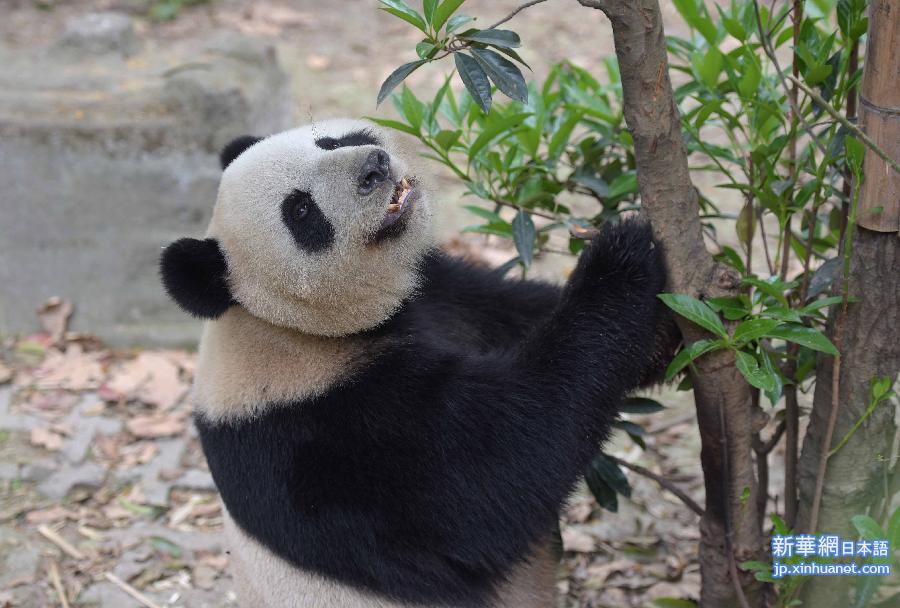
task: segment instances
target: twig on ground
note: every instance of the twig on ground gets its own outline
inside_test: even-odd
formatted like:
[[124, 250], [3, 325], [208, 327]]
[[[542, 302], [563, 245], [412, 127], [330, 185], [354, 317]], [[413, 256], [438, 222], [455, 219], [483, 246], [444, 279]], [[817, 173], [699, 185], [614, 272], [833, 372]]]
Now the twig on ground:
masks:
[[699, 516], [703, 515], [703, 508], [685, 492], [679, 488], [669, 480], [639, 465], [631, 463], [622, 459], [611, 456], [609, 457], [621, 466], [650, 479], [654, 481], [665, 489], [669, 491], [677, 497], [691, 510]]
[[111, 572], [107, 572], [103, 575], [107, 580], [119, 587], [122, 590], [147, 608], [160, 608], [160, 606], [154, 602], [148, 597], [129, 584], [122, 580]]
[[50, 579], [59, 599], [62, 608], [69, 608], [70, 606], [61, 579], [58, 566], [55, 561], [50, 561], [49, 572]]
[[82, 552], [63, 538], [55, 531], [43, 523], [37, 529], [39, 533], [58, 547], [65, 553], [71, 557], [81, 560], [85, 559], [87, 557]]

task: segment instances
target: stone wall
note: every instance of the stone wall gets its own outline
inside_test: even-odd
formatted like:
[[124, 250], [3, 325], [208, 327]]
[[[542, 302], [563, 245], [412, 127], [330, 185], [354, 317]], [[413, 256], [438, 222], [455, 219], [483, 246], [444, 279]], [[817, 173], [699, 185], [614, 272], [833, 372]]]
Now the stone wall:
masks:
[[71, 329], [94, 333], [113, 344], [191, 344], [200, 328], [169, 302], [162, 291], [156, 270], [160, 249], [176, 237], [202, 235], [214, 204], [219, 175], [217, 153], [231, 138], [244, 134], [267, 134], [289, 128], [293, 122], [289, 83], [271, 47], [233, 34], [220, 33], [187, 42], [161, 46], [138, 40], [127, 17], [115, 14], [91, 14], [74, 21], [60, 40], [38, 54], [0, 48], [0, 336], [37, 330], [35, 308], [50, 296], [58, 295], [75, 303]]

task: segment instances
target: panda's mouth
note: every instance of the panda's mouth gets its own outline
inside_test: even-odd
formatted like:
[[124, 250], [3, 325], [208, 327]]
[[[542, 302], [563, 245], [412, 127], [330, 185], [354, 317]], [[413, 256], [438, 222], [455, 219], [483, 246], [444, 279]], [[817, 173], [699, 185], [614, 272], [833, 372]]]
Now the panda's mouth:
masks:
[[385, 214], [376, 232], [369, 240], [369, 244], [377, 244], [383, 241], [400, 235], [404, 232], [407, 225], [406, 216], [409, 210], [415, 203], [417, 192], [415, 179], [411, 177], [404, 177], [398, 181], [394, 181], [394, 189], [390, 198], [387, 203]]
[[382, 230], [396, 223], [405, 213], [412, 203], [411, 196], [413, 189], [413, 184], [409, 177], [404, 177], [396, 183], [391, 198], [388, 202], [385, 216], [382, 221], [380, 228]]

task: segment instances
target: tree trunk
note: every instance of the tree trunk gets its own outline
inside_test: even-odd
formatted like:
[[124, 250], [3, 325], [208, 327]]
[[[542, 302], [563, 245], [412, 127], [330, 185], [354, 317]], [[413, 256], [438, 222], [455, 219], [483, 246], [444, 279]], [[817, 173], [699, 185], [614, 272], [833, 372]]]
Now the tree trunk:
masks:
[[[705, 249], [695, 189], [691, 183], [678, 113], [671, 88], [662, 18], [657, 0], [578, 0], [582, 5], [602, 10], [611, 22], [623, 86], [625, 119], [633, 137], [643, 213], [650, 219], [656, 236], [666, 252], [670, 291], [702, 298], [736, 294], [740, 281], [727, 267], [717, 264]], [[700, 559], [702, 580], [701, 605], [706, 608], [727, 608], [741, 605], [739, 586], [751, 606], [761, 604], [760, 588], [751, 574], [738, 571], [737, 564], [745, 560], [761, 559], [764, 553], [757, 509], [757, 488], [753, 459], [754, 413], [750, 388], [736, 368], [733, 353], [722, 350], [700, 358], [693, 383], [702, 447], [701, 455], [706, 491], [706, 509], [701, 521]], [[708, 336], [699, 328], [680, 318], [679, 325], [687, 343]]]
[[[835, 358], [823, 355], [817, 360], [816, 387], [813, 408], [800, 460], [800, 506], [798, 530], [835, 534], [851, 538], [857, 535], [849, 519], [854, 515], [868, 512], [878, 519], [874, 507], [882, 499], [895, 429], [893, 403], [878, 407], [841, 449], [828, 458], [822, 484], [818, 484], [824, 446], [831, 451], [863, 415], [869, 404], [869, 387], [872, 379], [886, 376], [895, 381], [900, 370], [900, 237], [900, 178], [879, 156], [868, 150], [864, 165], [865, 180], [859, 202], [860, 224], [851, 249], [849, 293], [860, 300], [850, 305], [843, 320], [839, 311], [832, 313], [828, 328], [833, 340], [840, 339], [840, 360], [835, 379]], [[900, 71], [900, 0], [876, 0], [870, 7], [868, 46], [861, 92], [860, 116], [868, 135], [900, 160], [900, 88], [896, 87]], [[847, 577], [833, 577], [810, 580], [802, 591], [803, 606], [849, 606], [848, 595], [852, 581]], [[823, 487], [818, 513], [814, 506], [818, 485]]]

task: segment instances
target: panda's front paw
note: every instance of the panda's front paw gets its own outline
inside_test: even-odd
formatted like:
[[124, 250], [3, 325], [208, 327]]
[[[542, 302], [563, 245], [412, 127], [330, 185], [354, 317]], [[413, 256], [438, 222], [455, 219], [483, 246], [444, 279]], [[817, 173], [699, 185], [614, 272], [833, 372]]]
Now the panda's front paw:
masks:
[[571, 279], [572, 286], [596, 287], [605, 289], [627, 288], [631, 291], [638, 290], [653, 295], [663, 291], [666, 281], [666, 273], [661, 247], [655, 242], [649, 222], [639, 219], [631, 219], [614, 224], [608, 223], [603, 226], [600, 232], [584, 250]]

